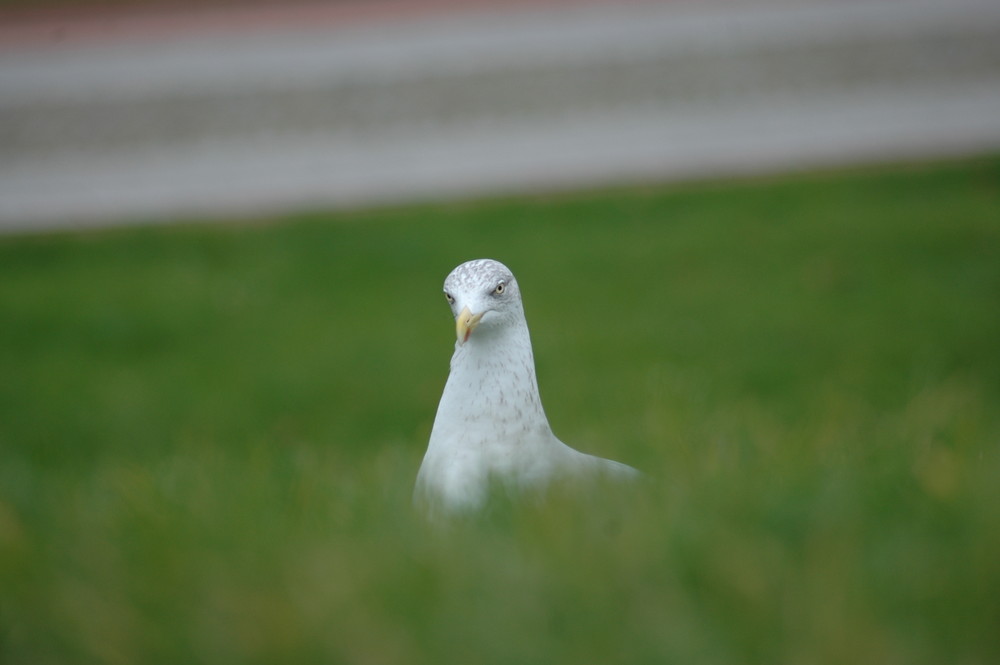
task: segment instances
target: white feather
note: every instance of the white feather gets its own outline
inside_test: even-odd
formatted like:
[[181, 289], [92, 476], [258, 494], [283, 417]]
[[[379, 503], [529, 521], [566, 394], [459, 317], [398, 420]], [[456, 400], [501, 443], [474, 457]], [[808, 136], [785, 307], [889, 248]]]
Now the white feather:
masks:
[[415, 502], [430, 513], [469, 511], [483, 506], [493, 481], [515, 490], [543, 487], [556, 478], [605, 473], [635, 477], [638, 472], [629, 466], [578, 452], [554, 437], [539, 397], [531, 344], [518, 285], [511, 272], [499, 262], [485, 259], [460, 264], [447, 278], [444, 286], [456, 318], [466, 306], [472, 314], [482, 314], [482, 319], [464, 342], [460, 336], [451, 362], [450, 373], [439, 404], [429, 442], [416, 482]]

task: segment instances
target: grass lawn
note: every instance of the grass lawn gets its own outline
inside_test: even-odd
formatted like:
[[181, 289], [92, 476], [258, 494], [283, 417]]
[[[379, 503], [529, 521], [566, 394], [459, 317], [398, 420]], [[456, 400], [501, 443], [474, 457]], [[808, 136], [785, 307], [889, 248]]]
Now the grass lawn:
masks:
[[[192, 225], [0, 238], [0, 662], [5, 663], [721, 663], [998, 663], [1000, 647], [1000, 159], [725, 183], [652, 187], [343, 213], [305, 214], [256, 224]], [[597, 487], [586, 496], [557, 493], [543, 506], [497, 501], [489, 515], [445, 529], [430, 529], [412, 514], [409, 499], [455, 341], [440, 283], [460, 261], [484, 256], [501, 259], [518, 275], [532, 332], [543, 400], [555, 433], [579, 449], [628, 462], [653, 478], [632, 492]]]

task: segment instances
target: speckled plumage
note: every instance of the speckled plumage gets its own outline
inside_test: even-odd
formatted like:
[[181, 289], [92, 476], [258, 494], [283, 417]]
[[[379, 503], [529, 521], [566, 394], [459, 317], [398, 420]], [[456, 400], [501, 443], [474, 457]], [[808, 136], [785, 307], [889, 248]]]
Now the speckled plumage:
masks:
[[541, 487], [557, 477], [604, 473], [632, 476], [638, 473], [627, 465], [578, 452], [561, 442], [551, 431], [539, 397], [531, 344], [518, 284], [509, 269], [495, 260], [483, 259], [462, 263], [445, 279], [444, 290], [456, 319], [458, 337], [449, 375], [439, 406], [426, 452], [416, 480], [415, 501], [431, 514], [474, 510], [484, 505], [491, 482], [498, 481], [515, 490]]

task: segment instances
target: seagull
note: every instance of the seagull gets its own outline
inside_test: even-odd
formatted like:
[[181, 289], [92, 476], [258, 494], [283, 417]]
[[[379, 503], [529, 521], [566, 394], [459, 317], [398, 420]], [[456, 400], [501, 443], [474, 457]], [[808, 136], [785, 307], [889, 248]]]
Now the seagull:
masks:
[[444, 294], [455, 318], [457, 339], [448, 377], [433, 424], [428, 446], [416, 479], [413, 501], [429, 515], [468, 513], [483, 508], [494, 482], [516, 493], [543, 488], [558, 479], [599, 476], [635, 478], [640, 472], [625, 464], [582, 453], [563, 443], [553, 434], [539, 396], [531, 343], [519, 287], [511, 271], [497, 260], [481, 259], [462, 263], [449, 274], [444, 283]]

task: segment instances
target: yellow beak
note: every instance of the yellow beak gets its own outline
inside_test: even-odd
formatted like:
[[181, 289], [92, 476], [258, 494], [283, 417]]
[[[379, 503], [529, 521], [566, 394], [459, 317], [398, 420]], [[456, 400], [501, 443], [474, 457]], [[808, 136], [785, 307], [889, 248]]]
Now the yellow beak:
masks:
[[472, 314], [468, 307], [464, 307], [456, 319], [456, 332], [458, 341], [463, 344], [467, 341], [469, 337], [478, 325], [484, 313]]

